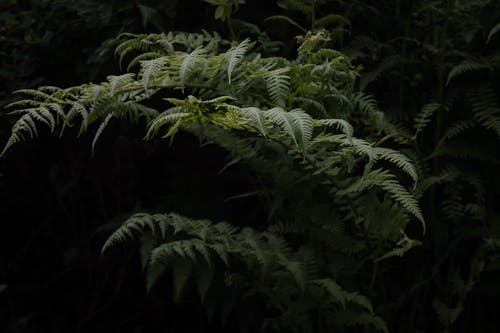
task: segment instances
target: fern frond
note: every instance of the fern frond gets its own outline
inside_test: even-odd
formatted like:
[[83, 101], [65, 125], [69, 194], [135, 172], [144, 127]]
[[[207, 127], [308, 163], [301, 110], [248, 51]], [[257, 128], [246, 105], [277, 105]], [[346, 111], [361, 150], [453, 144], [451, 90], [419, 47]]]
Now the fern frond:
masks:
[[416, 187], [418, 179], [418, 175], [415, 167], [412, 162], [408, 157], [401, 153], [392, 149], [380, 147], [375, 147], [374, 149], [377, 154], [379, 158], [384, 159], [393, 163], [406, 173], [411, 177]]
[[244, 56], [248, 50], [252, 45], [249, 39], [245, 39], [238, 45], [232, 48], [226, 52], [225, 57], [227, 64], [227, 69], [228, 81], [230, 85], [231, 83], [232, 73], [243, 60]]
[[312, 118], [306, 113], [298, 109], [288, 112], [279, 107], [276, 107], [265, 111], [265, 116], [274, 124], [278, 125], [292, 140], [296, 147], [305, 149], [309, 144], [312, 137], [313, 125]]
[[350, 20], [347, 18], [341, 15], [335, 14], [329, 14], [317, 19], [314, 21], [315, 27], [325, 27], [332, 24], [341, 25], [350, 25]]
[[485, 62], [477, 60], [468, 59], [470, 60], [466, 60], [459, 64], [453, 67], [450, 71], [447, 78], [446, 85], [446, 86], [449, 85], [450, 81], [458, 76], [468, 72], [483, 70], [492, 70], [492, 66], [486, 62]]
[[18, 110], [17, 113], [24, 113], [16, 122], [12, 128], [12, 132], [0, 156], [3, 156], [12, 146], [25, 140], [26, 139], [25, 134], [28, 134], [29, 138], [34, 138], [38, 135], [36, 122], [41, 122], [47, 125], [53, 133], [57, 122], [56, 119], [51, 112], [49, 108], [56, 110], [57, 114], [61, 114], [61, 117], [65, 118], [65, 115], [58, 105], [57, 108], [54, 103], [49, 103], [46, 107], [43, 103], [36, 107]]
[[199, 64], [201, 59], [202, 59], [206, 53], [205, 49], [200, 47], [194, 50], [190, 53], [183, 56], [179, 75], [181, 83], [181, 86], [184, 86], [187, 80], [194, 70]]
[[143, 72], [142, 73], [142, 78], [145, 92], [148, 93], [150, 88], [151, 82], [154, 78], [158, 76], [162, 68], [169, 58], [168, 56], [163, 56], [165, 57], [161, 57], [149, 60], [142, 61], [141, 64]]
[[437, 103], [431, 103], [424, 105], [420, 111], [415, 118], [414, 121], [415, 136], [416, 136], [425, 129], [428, 124], [430, 123], [430, 119], [435, 112], [440, 108], [441, 108], [441, 104]]
[[403, 255], [414, 247], [422, 245], [422, 241], [415, 240], [408, 238], [403, 232], [403, 237], [397, 242], [396, 247], [382, 256], [376, 259], [376, 261], [378, 261], [393, 257], [395, 256], [402, 257]]
[[354, 130], [352, 125], [346, 121], [342, 119], [319, 119], [314, 121], [315, 125], [320, 126], [328, 126], [335, 127], [343, 132], [346, 136], [348, 141], [352, 140]]
[[373, 314], [373, 310], [372, 306], [370, 302], [366, 297], [361, 295], [356, 292], [348, 292], [346, 291], [332, 279], [320, 279], [318, 280], [313, 280], [309, 283], [316, 285], [326, 291], [328, 295], [334, 302], [339, 303], [345, 308], [347, 303], [353, 303], [359, 305], [365, 309], [369, 311], [370, 314]]
[[371, 95], [361, 92], [359, 92], [353, 95], [353, 97], [354, 105], [362, 112], [370, 113], [373, 114], [379, 112], [378, 106], [376, 101], [374, 97]]
[[[295, 96], [293, 97], [292, 98], [292, 103], [302, 104], [302, 108], [303, 110], [305, 106], [311, 106], [315, 109], [319, 111], [322, 115], [327, 116], [327, 112], [325, 106], [321, 103], [314, 99], [303, 97], [299, 97]], [[310, 113], [312, 112], [307, 112]]]
[[266, 81], [267, 89], [268, 92], [274, 105], [284, 107], [286, 104], [286, 98], [290, 92], [290, 76], [285, 74], [290, 70], [286, 67], [281, 68], [269, 71], [264, 77]]
[[267, 131], [265, 121], [266, 123], [265, 115], [264, 111], [261, 110], [255, 107], [245, 107], [247, 108], [243, 108], [239, 109], [243, 116], [252, 120], [252, 123], [255, 128], [259, 131], [259, 133], [265, 137], [267, 136]]
[[372, 326], [377, 330], [385, 333], [389, 332], [386, 324], [382, 318], [366, 313], [360, 313], [344, 310], [346, 311], [339, 312], [334, 315], [334, 319], [336, 324], [340, 326], [348, 326], [346, 327], [355, 326]]
[[295, 128], [299, 138], [301, 147], [305, 149], [307, 148], [311, 140], [313, 133], [313, 120], [311, 116], [300, 109], [295, 109], [288, 112], [289, 116], [291, 116], [293, 126]]
[[107, 78], [110, 83], [110, 96], [112, 97], [118, 89], [133, 81], [135, 76], [135, 74], [131, 73], [127, 73], [122, 75], [116, 76], [108, 76]]
[[349, 193], [359, 192], [374, 186], [378, 186], [390, 194], [391, 198], [400, 204], [410, 213], [414, 216], [421, 222], [425, 234], [425, 222], [417, 200], [396, 180], [394, 175], [383, 169], [379, 168], [380, 169], [372, 170], [365, 174], [362, 179], [358, 180], [348, 187], [338, 192], [339, 195], [343, 195]]
[[494, 26], [490, 31], [487, 38], [487, 43], [489, 43], [494, 35], [500, 31], [500, 22]]
[[133, 69], [132, 68], [138, 65], [143, 61], [155, 59], [160, 57], [164, 55], [163, 54], [159, 52], [153, 51], [155, 52], [148, 52], [142, 53], [133, 58], [129, 63], [127, 67], [127, 71], [129, 72]]
[[358, 154], [362, 155], [366, 155], [369, 158], [370, 162], [374, 162], [378, 159], [378, 155], [375, 151], [373, 145], [365, 140], [353, 137], [350, 141], [346, 142], [346, 144], [349, 144], [353, 146]]
[[145, 136], [146, 140], [150, 139], [156, 135], [160, 128], [166, 124], [175, 122], [189, 116], [190, 114], [186, 112], [180, 112], [184, 109], [180, 106], [175, 107], [171, 108], [166, 111], [162, 113], [155, 119], [153, 121], [149, 126], [147, 133]]
[[498, 107], [496, 94], [491, 88], [487, 87], [482, 87], [469, 92], [468, 94], [468, 98], [471, 104], [474, 117], [486, 129], [495, 131], [496, 135], [500, 137], [500, 107]]
[[95, 146], [98, 140], [102, 134], [107, 125], [113, 116], [112, 112], [111, 114], [110, 112], [104, 119], [99, 126], [97, 130], [93, 139], [91, 148], [92, 154], [93, 155], [95, 150]]
[[451, 125], [446, 131], [443, 135], [440, 140], [440, 143], [444, 143], [443, 142], [456, 137], [463, 133], [465, 131], [474, 127], [475, 126], [475, 122], [471, 120], [465, 120], [461, 121], [458, 121]]

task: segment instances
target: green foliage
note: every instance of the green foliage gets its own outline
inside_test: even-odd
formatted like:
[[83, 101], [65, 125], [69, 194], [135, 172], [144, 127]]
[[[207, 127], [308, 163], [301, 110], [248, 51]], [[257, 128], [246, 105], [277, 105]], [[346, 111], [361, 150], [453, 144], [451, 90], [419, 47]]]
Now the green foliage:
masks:
[[[236, 288], [240, 298], [263, 302], [270, 313], [277, 313], [273, 317], [269, 317], [260, 325], [277, 330], [297, 331], [298, 327], [304, 327], [308, 332], [313, 325], [314, 317], [318, 315], [341, 326], [362, 325], [372, 326], [381, 331], [387, 331], [384, 322], [378, 317], [374, 316], [371, 303], [367, 298], [355, 292], [348, 292], [328, 277], [320, 277], [313, 257], [303, 248], [296, 250], [289, 247], [284, 239], [269, 232], [261, 232], [248, 228], [240, 229], [225, 222], [215, 223], [205, 220], [193, 220], [177, 214], [136, 214], [130, 218], [116, 231], [110, 237], [104, 246], [102, 251], [106, 251], [122, 243], [148, 234], [154, 238], [153, 246], [147, 255], [147, 286], [150, 291], [164, 270], [171, 268], [174, 282], [174, 293], [178, 302], [188, 282], [192, 281], [196, 285], [202, 301], [206, 299], [208, 293], [222, 283], [226, 289]], [[227, 305], [227, 300], [221, 299], [217, 305], [220, 313]], [[330, 312], [338, 313], [335, 318], [327, 319]], [[347, 322], [341, 320], [345, 315], [354, 318]], [[356, 315], [365, 318], [361, 321], [355, 320]], [[233, 303], [230, 312], [238, 310]], [[260, 329], [258, 322], [253, 329]], [[223, 276], [219, 271], [227, 269]]]
[[[499, 213], [495, 203], [499, 197], [496, 167], [499, 163], [500, 112], [497, 76], [499, 63], [497, 38], [499, 6], [492, 0], [458, 1], [370, 1], [282, 0], [276, 2], [283, 12], [266, 18], [270, 32], [290, 38], [299, 29], [298, 48], [281, 50], [280, 56], [273, 55], [277, 45], [259, 26], [234, 18], [244, 0], [204, 0], [215, 8], [215, 19], [228, 25], [229, 40], [215, 32], [122, 33], [115, 41], [119, 66], [128, 72], [109, 76], [104, 82], [64, 88], [48, 86], [18, 91], [27, 97], [8, 106], [17, 119], [1, 155], [20, 143], [43, 135], [43, 127], [60, 136], [68, 127], [79, 126], [79, 136], [93, 131], [92, 152], [99, 154], [99, 140], [111, 122], [125, 120], [145, 127], [145, 139], [168, 138], [172, 141], [180, 131], [197, 137], [201, 145], [214, 144], [227, 151], [227, 163], [219, 173], [230, 172], [235, 164], [250, 174], [252, 187], [225, 199], [228, 204], [253, 198], [263, 206], [248, 205], [240, 220], [217, 223], [176, 214], [135, 213], [107, 239], [102, 252], [111, 255], [121, 246], [135, 241], [140, 243], [148, 293], [154, 294], [166, 282], [173, 283], [173, 300], [181, 302], [197, 292], [209, 319], [217, 312], [222, 322], [233, 318], [249, 331], [301, 332], [400, 331], [470, 331], [472, 294], [480, 290], [482, 272], [498, 272]], [[145, 25], [158, 23], [156, 14], [148, 6], [138, 5]], [[255, 224], [248, 226], [242, 221], [249, 215]], [[249, 318], [248, 307], [256, 313]]]
[[[247, 39], [238, 44], [206, 38], [211, 34], [184, 34], [124, 35], [127, 39], [118, 46], [117, 53], [122, 61], [130, 55], [140, 68], [137, 74], [131, 73], [108, 77], [108, 81], [98, 84], [88, 84], [69, 88], [43, 87], [36, 90], [23, 90], [32, 97], [12, 104], [13, 113], [21, 114], [3, 153], [17, 143], [37, 136], [39, 123], [45, 123], [53, 132], [78, 124], [82, 133], [97, 125], [92, 150], [111, 119], [146, 120], [148, 140], [163, 131], [165, 137], [172, 137], [180, 130], [191, 132], [202, 140], [216, 143], [231, 153], [233, 159], [241, 159], [258, 174], [270, 181], [269, 190], [277, 194], [270, 203], [269, 230], [241, 229], [226, 223], [213, 224], [207, 221], [196, 221], [177, 215], [135, 215], [110, 237], [103, 250], [147, 232], [144, 245], [153, 244], [148, 253], [148, 285], [150, 289], [168, 266], [172, 268], [176, 299], [180, 299], [190, 277], [202, 274], [209, 280], [197, 280], [202, 300], [220, 274], [225, 271], [223, 282], [243, 299], [252, 294], [252, 302], [265, 301], [267, 313], [279, 312], [276, 318], [263, 317], [255, 325], [277, 331], [321, 327], [320, 331], [328, 331], [333, 327], [368, 325], [387, 332], [384, 321], [376, 316], [367, 298], [341, 288], [339, 283], [353, 274], [329, 266], [308, 270], [328, 260], [323, 251], [324, 246], [346, 260], [371, 253], [373, 262], [398, 242], [408, 221], [407, 212], [424, 224], [418, 203], [390, 168], [370, 169], [379, 160], [386, 160], [417, 182], [416, 168], [404, 154], [355, 137], [353, 127], [346, 120], [328, 117], [339, 109], [355, 103], [349, 100], [357, 73], [344, 54], [326, 47], [329, 39], [324, 29], [306, 34], [300, 46], [298, 59], [266, 58], [250, 50], [252, 43]], [[331, 213], [337, 221], [333, 226], [329, 219], [317, 220], [313, 214], [316, 203], [301, 212], [283, 210], [280, 200], [295, 200], [298, 209], [304, 204], [302, 195], [295, 198], [286, 188], [299, 183], [305, 193], [323, 192], [327, 194], [326, 202], [337, 202]], [[366, 201], [376, 193], [384, 198], [383, 204], [392, 207], [389, 211], [403, 216], [403, 223], [389, 219], [373, 220], [375, 211], [365, 211]], [[291, 229], [304, 228], [304, 243], [298, 247], [272, 230], [288, 219]], [[161, 113], [146, 105], [154, 96], [162, 96], [171, 106]], [[343, 229], [342, 224], [353, 224], [354, 230]], [[362, 239], [368, 235], [374, 239], [366, 245]], [[377, 199], [371, 204], [382, 205]], [[233, 271], [232, 261], [238, 263]]]

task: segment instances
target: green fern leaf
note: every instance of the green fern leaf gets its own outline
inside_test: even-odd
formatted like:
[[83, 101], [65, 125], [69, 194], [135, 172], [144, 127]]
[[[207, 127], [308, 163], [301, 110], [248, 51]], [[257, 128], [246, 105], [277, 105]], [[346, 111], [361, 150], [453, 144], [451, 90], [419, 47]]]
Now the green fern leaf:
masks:
[[319, 126], [330, 126], [335, 127], [340, 130], [346, 135], [347, 139], [347, 140], [351, 142], [353, 135], [354, 130], [352, 125], [346, 121], [342, 119], [318, 119], [320, 120], [315, 120], [315, 124]]
[[410, 176], [414, 182], [415, 186], [416, 186], [418, 179], [417, 171], [411, 160], [406, 156], [399, 152], [388, 148], [376, 147], [374, 149], [378, 156], [380, 158], [384, 159], [393, 163]]
[[278, 125], [293, 141], [297, 148], [306, 148], [310, 141], [312, 136], [312, 130], [313, 126], [312, 119], [309, 115], [301, 110], [293, 110], [288, 112], [279, 107], [276, 107], [265, 111], [265, 116], [274, 124]]
[[450, 81], [454, 78], [467, 72], [477, 71], [482, 70], [492, 70], [492, 69], [491, 65], [485, 62], [478, 61], [474, 60], [466, 60], [461, 63], [453, 67], [449, 73], [447, 78], [446, 85], [446, 86], [449, 85]]
[[437, 103], [431, 103], [424, 105], [421, 110], [415, 118], [414, 120], [415, 136], [420, 132], [424, 130], [429, 123], [432, 116], [440, 107], [441, 109], [441, 104]]
[[245, 107], [247, 108], [243, 108], [239, 109], [243, 116], [252, 120], [252, 125], [257, 129], [259, 133], [265, 137], [267, 136], [267, 131], [265, 121], [266, 123], [265, 117], [265, 113], [261, 110], [255, 107]]
[[180, 302], [182, 294], [193, 269], [191, 261], [182, 260], [178, 260], [173, 267], [174, 294], [174, 302]]
[[168, 55], [163, 57], [157, 58], [155, 59], [142, 61], [141, 63], [143, 71], [142, 75], [144, 90], [148, 93], [150, 88], [151, 82], [160, 72], [164, 65], [168, 60]]
[[116, 76], [108, 76], [107, 78], [110, 83], [110, 96], [113, 96], [117, 90], [117, 89], [121, 88], [134, 80], [135, 74], [131, 73], [127, 73], [122, 75]]
[[315, 27], [325, 27], [333, 24], [340, 25], [350, 25], [350, 20], [345, 17], [341, 15], [333, 14], [329, 14], [327, 15], [322, 17], [315, 20], [314, 25], [315, 23]]
[[150, 139], [155, 136], [160, 128], [166, 124], [179, 121], [183, 118], [187, 117], [191, 114], [184, 112], [179, 112], [184, 109], [180, 105], [167, 110], [161, 114], [155, 119], [153, 121], [149, 126], [147, 133], [145, 136], [146, 140]]
[[299, 137], [301, 148], [305, 149], [308, 147], [313, 135], [313, 120], [311, 116], [300, 109], [295, 109], [288, 112], [289, 117], [291, 117], [293, 126], [298, 134], [298, 139]]
[[487, 38], [487, 43], [489, 43], [490, 42], [492, 37], [497, 33], [500, 31], [500, 22], [494, 26], [490, 31]]
[[164, 55], [164, 54], [157, 52], [147, 52], [138, 55], [130, 61], [127, 67], [127, 71], [129, 72], [133, 69], [132, 68], [138, 65], [143, 61], [155, 59], [160, 57]]
[[441, 144], [445, 141], [449, 140], [456, 137], [461, 134], [465, 131], [472, 128], [476, 125], [474, 121], [468, 120], [462, 120], [464, 121], [459, 121], [451, 125], [446, 131], [443, 135], [440, 140], [440, 144]]
[[91, 147], [92, 155], [93, 155], [95, 150], [95, 146], [98, 140], [102, 134], [107, 125], [113, 116], [113, 114], [111, 113], [106, 116], [106, 117], [101, 123], [98, 128], [92, 142], [92, 149]]
[[199, 64], [201, 60], [206, 53], [205, 48], [199, 47], [194, 50], [190, 53], [183, 56], [179, 75], [182, 87], [184, 86], [190, 76]]
[[229, 84], [231, 84], [232, 73], [243, 60], [245, 54], [252, 45], [249, 39], [244, 39], [240, 44], [226, 52], [225, 56], [227, 64], [227, 68], [228, 80]]
[[288, 73], [289, 69], [285, 67], [269, 71], [264, 77], [266, 81], [267, 87], [268, 92], [274, 105], [284, 107], [286, 104], [286, 98], [290, 92], [290, 76], [285, 74]]

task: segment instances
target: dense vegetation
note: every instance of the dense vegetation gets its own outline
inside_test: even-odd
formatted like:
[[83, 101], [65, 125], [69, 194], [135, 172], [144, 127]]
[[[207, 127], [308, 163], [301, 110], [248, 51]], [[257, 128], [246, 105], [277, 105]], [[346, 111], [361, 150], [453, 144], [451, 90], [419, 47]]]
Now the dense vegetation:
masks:
[[498, 177], [500, 134], [499, 74], [500, 2], [493, 0], [394, 1], [282, 0], [273, 1], [229, 0], [179, 1], [32, 1], [0, 3], [1, 40], [0, 103], [7, 110], [0, 117], [0, 133], [4, 147], [0, 164], [0, 189], [4, 222], [0, 292], [2, 330], [9, 332], [206, 332], [210, 331], [285, 332], [496, 332], [500, 286], [500, 212], [495, 204], [500, 198]]

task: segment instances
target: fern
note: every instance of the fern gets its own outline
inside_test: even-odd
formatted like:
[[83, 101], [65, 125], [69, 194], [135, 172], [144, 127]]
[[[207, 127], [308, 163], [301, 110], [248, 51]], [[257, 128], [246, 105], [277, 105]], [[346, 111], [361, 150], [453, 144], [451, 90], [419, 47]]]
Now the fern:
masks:
[[496, 96], [494, 92], [489, 88], [483, 88], [482, 89], [478, 89], [469, 92], [469, 99], [472, 105], [472, 109], [474, 116], [477, 120], [484, 128], [495, 131], [496, 135], [500, 137], [500, 107], [498, 107]]
[[315, 123], [319, 126], [334, 126], [338, 129], [339, 129], [345, 134], [348, 141], [352, 143], [353, 132], [354, 134], [353, 126], [346, 121], [341, 119], [320, 119], [315, 121]]
[[108, 76], [108, 80], [110, 83], [110, 96], [113, 97], [113, 96], [117, 90], [125, 86], [129, 83], [133, 81], [134, 79], [135, 74], [131, 73], [121, 75], [117, 76]]
[[499, 32], [497, 31], [500, 31], [500, 23], [499, 23], [495, 25], [490, 31], [487, 38], [487, 43], [489, 43], [495, 34]]
[[205, 54], [205, 50], [202, 48], [197, 48], [190, 53], [185, 55], [182, 60], [180, 67], [180, 80], [182, 85], [186, 84], [185, 83], [196, 67]]
[[149, 95], [149, 88], [151, 84], [151, 81], [155, 79], [159, 75], [160, 71], [169, 58], [166, 56], [150, 60], [146, 60], [141, 63], [143, 72], [142, 75], [145, 93]]
[[227, 65], [227, 69], [228, 81], [231, 85], [231, 79], [233, 72], [242, 61], [245, 54], [251, 46], [250, 39], [246, 39], [235, 47], [231, 49], [225, 54]]
[[266, 117], [270, 119], [271, 122], [279, 126], [292, 140], [296, 146], [305, 149], [311, 140], [313, 127], [312, 124], [312, 118], [301, 110], [294, 110], [287, 112], [280, 108], [274, 108], [266, 111]]
[[[173, 267], [175, 299], [180, 300], [183, 291], [192, 276], [197, 275], [196, 282], [202, 300], [215, 282], [216, 276], [213, 271], [217, 265], [216, 258], [229, 269], [233, 260], [243, 264], [248, 275], [257, 275], [257, 280], [245, 279], [249, 289], [257, 292], [263, 288], [262, 283], [269, 283], [269, 286], [283, 286], [277, 292], [280, 296], [265, 294], [269, 302], [284, 315], [289, 311], [293, 311], [294, 304], [285, 299], [289, 293], [317, 298], [315, 290], [319, 288], [321, 297], [330, 307], [339, 304], [344, 309], [349, 309], [351, 304], [357, 305], [362, 309], [359, 313], [382, 323], [378, 317], [374, 316], [372, 305], [367, 298], [355, 292], [347, 292], [330, 278], [312, 279], [308, 278], [315, 273], [304, 271], [310, 265], [300, 259], [313, 260], [310, 256], [293, 251], [283, 239], [268, 232], [258, 232], [249, 228], [240, 230], [226, 223], [215, 223], [205, 220], [193, 220], [177, 214], [160, 214], [150, 215], [141, 213], [131, 217], [116, 231], [111, 235], [103, 248], [103, 253], [122, 243], [138, 238], [147, 233], [155, 237], [160, 244], [154, 247], [149, 254], [147, 286], [149, 291], [165, 272], [168, 265]], [[306, 311], [318, 311], [323, 317], [328, 313], [314, 306]], [[226, 289], [233, 283], [226, 281]], [[206, 273], [199, 277], [200, 272]], [[268, 272], [274, 272], [271, 276]]]
[[[11, 106], [20, 116], [5, 149], [20, 141], [37, 136], [37, 123], [45, 123], [52, 131], [79, 124], [82, 133], [96, 126], [92, 150], [111, 120], [147, 121], [145, 139], [150, 139], [159, 134], [171, 138], [179, 131], [186, 131], [198, 137], [202, 144], [216, 144], [229, 152], [227, 167], [237, 163], [250, 169], [257, 187], [228, 199], [244, 199], [248, 194], [257, 195], [262, 202], [270, 225], [262, 231], [252, 228], [189, 218], [176, 214], [135, 214], [108, 238], [103, 247], [104, 254], [120, 244], [135, 240], [142, 242], [141, 252], [146, 270], [146, 287], [151, 293], [166, 273], [173, 273], [174, 299], [180, 301], [186, 289], [195, 286], [210, 315], [217, 310], [223, 318], [238, 306], [223, 299], [214, 301], [213, 293], [235, 292], [234, 298], [260, 304], [271, 317], [261, 321], [280, 331], [327, 323], [324, 331], [341, 326], [369, 326], [385, 331], [385, 323], [375, 315], [370, 301], [359, 292], [344, 290], [355, 288], [348, 281], [357, 273], [344, 271], [343, 264], [360, 261], [358, 270], [380, 257], [398, 241], [411, 215], [424, 224], [424, 220], [416, 199], [395, 176], [402, 172], [408, 174], [416, 185], [418, 173], [410, 158], [393, 148], [380, 147], [388, 139], [379, 137], [382, 132], [396, 131], [384, 117], [372, 96], [353, 92], [358, 71], [344, 54], [328, 47], [333, 37], [325, 29], [301, 36], [297, 59], [265, 58], [251, 49], [252, 43], [248, 39], [235, 46], [211, 34], [171, 34], [127, 35], [116, 51], [122, 61], [131, 58], [129, 69], [141, 64], [138, 72], [108, 77], [108, 81], [64, 89], [47, 87], [27, 92], [32, 97]], [[389, 161], [389, 168], [372, 169], [376, 162]], [[395, 255], [401, 254], [408, 244], [396, 243]], [[367, 121], [369, 129], [363, 127], [363, 117], [377, 119], [378, 123]], [[164, 108], [160, 113], [146, 104]], [[163, 98], [152, 101], [154, 93]], [[354, 126], [361, 137], [354, 137]]]
[[430, 119], [435, 112], [441, 108], [441, 105], [437, 103], [430, 103], [425, 105], [424, 105], [418, 115], [414, 118], [415, 137], [421, 132], [425, 129], [430, 122]]
[[286, 101], [285, 97], [289, 95], [290, 82], [289, 81], [291, 77], [285, 74], [290, 70], [286, 68], [282, 68], [280, 69], [276, 69], [268, 72], [265, 76], [267, 87], [268, 92], [274, 105], [283, 107], [286, 105]]
[[373, 186], [378, 186], [388, 192], [394, 200], [402, 205], [406, 210], [412, 214], [421, 222], [424, 231], [425, 233], [425, 224], [423, 216], [418, 204], [418, 202], [405, 188], [395, 180], [395, 176], [391, 174], [386, 170], [379, 169], [370, 171], [364, 175], [362, 179], [352, 184], [338, 193], [341, 195], [358, 192], [372, 187]]
[[253, 126], [257, 129], [259, 133], [265, 137], [267, 136], [267, 128], [265, 116], [265, 112], [255, 107], [248, 107], [246, 108], [240, 108], [239, 110], [242, 114], [243, 116], [252, 120]]
[[415, 186], [416, 186], [418, 179], [416, 168], [408, 157], [404, 155], [397, 151], [387, 148], [379, 147], [375, 147], [374, 150], [378, 157], [379, 158], [387, 160], [393, 163], [410, 176], [414, 182]]
[[449, 73], [446, 81], [446, 85], [448, 85], [452, 79], [467, 72], [469, 72], [488, 69], [488, 71], [492, 69], [490, 65], [488, 63], [479, 61], [471, 60], [466, 60], [461, 63], [453, 67]]

